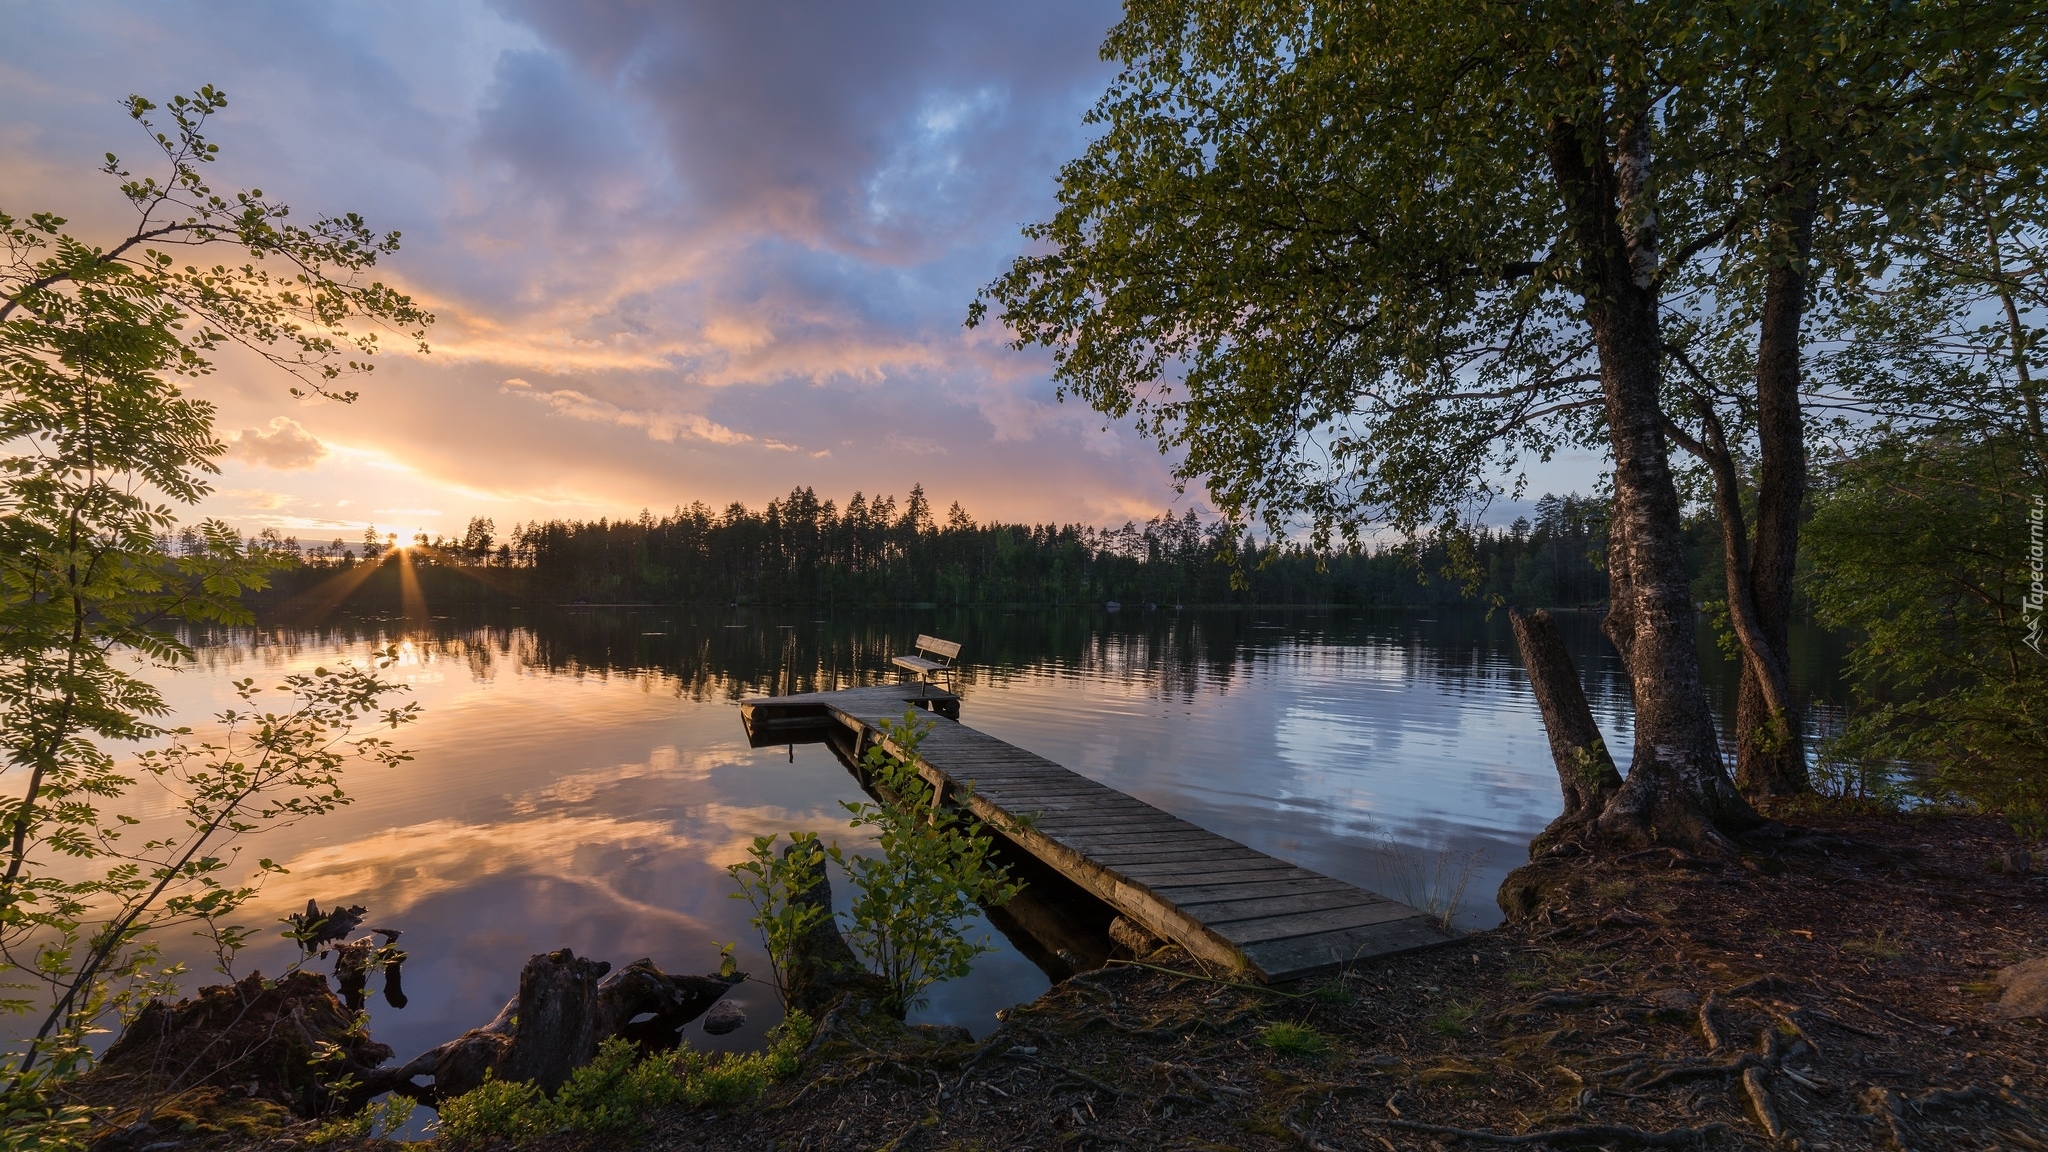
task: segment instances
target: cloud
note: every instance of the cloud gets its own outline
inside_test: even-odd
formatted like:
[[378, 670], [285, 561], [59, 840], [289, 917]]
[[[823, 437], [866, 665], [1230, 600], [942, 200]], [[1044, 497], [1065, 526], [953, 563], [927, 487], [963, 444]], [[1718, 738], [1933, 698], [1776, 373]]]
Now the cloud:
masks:
[[312, 468], [329, 455], [329, 448], [290, 417], [277, 416], [270, 421], [267, 430], [246, 429], [228, 439], [228, 443], [237, 456], [252, 463], [278, 470], [296, 470]]
[[[691, 439], [719, 445], [735, 445], [755, 442], [755, 437], [734, 430], [700, 415], [631, 410], [572, 389], [536, 390], [524, 380], [513, 378], [505, 382], [505, 394], [527, 397], [561, 415], [579, 420], [642, 429], [650, 439], [663, 442]], [[793, 450], [790, 446], [771, 440], [765, 446], [772, 449]]]
[[[376, 272], [438, 314], [427, 357], [394, 348], [355, 404], [322, 407], [319, 435], [271, 420], [286, 381], [228, 357], [202, 387], [249, 464], [300, 470], [265, 482], [305, 514], [384, 507], [419, 510], [420, 531], [458, 532], [465, 518], [595, 517], [694, 501], [761, 503], [800, 484], [842, 500], [854, 490], [904, 492], [916, 480], [983, 519], [1098, 521], [1171, 501], [1170, 464], [1081, 405], [1056, 403], [1047, 355], [1008, 350], [999, 331], [960, 329], [966, 302], [1026, 246], [1017, 228], [1052, 212], [1057, 168], [1086, 146], [1085, 112], [1114, 71], [1095, 51], [1120, 10], [1114, 0], [1056, 0], [1013, 7], [891, 0], [856, 7], [822, 1], [456, 0], [455, 4], [370, 9], [357, 0], [279, 10], [275, 19], [205, 30], [141, 0], [42, 9], [35, 38], [0, 39], [0, 95], [17, 113], [0, 131], [0, 198], [119, 228], [126, 202], [91, 174], [100, 151], [139, 142], [99, 77], [161, 95], [186, 82], [164, 60], [202, 58], [234, 103], [211, 127], [223, 149], [218, 184], [261, 187], [306, 215], [355, 210], [405, 242]], [[292, 69], [277, 68], [279, 44], [294, 44]], [[264, 513], [220, 499], [230, 518]]]
[[296, 502], [294, 498], [286, 494], [258, 489], [229, 489], [221, 492], [222, 496], [230, 497], [239, 501], [243, 507], [253, 511], [276, 511]]

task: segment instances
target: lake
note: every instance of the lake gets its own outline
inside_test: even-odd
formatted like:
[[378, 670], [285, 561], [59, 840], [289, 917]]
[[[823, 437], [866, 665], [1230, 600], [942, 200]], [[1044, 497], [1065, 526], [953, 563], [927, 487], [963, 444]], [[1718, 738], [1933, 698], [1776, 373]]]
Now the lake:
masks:
[[[248, 851], [285, 864], [245, 922], [267, 925], [307, 900], [368, 905], [371, 923], [405, 930], [407, 1009], [372, 1003], [372, 1031], [405, 1058], [488, 1020], [513, 992], [526, 956], [564, 946], [620, 964], [647, 955], [668, 971], [714, 971], [720, 943], [735, 943], [742, 968], [766, 975], [758, 940], [724, 870], [756, 835], [808, 828], [857, 848], [840, 804], [862, 794], [826, 745], [749, 748], [736, 706], [742, 696], [894, 681], [888, 661], [922, 631], [963, 642], [962, 721], [1260, 851], [1414, 902], [1428, 875], [1455, 877], [1471, 862], [1458, 923], [1467, 928], [1496, 924], [1493, 890], [1560, 806], [1559, 788], [1505, 618], [1474, 610], [972, 611], [671, 610], [585, 608], [496, 612], [425, 620], [346, 619], [193, 635], [200, 665], [165, 682], [172, 705], [187, 723], [230, 703], [234, 678], [261, 682], [397, 643], [402, 661], [386, 675], [407, 684], [425, 716], [398, 736], [417, 758], [400, 768], [352, 770], [352, 807], [252, 841]], [[1048, 977], [985, 921], [970, 928], [995, 946], [967, 979], [939, 985], [914, 1019], [990, 1031], [999, 1008], [1036, 997]], [[1610, 745], [1625, 765], [1632, 738], [1626, 682], [1590, 614], [1559, 617]], [[1797, 691], [1819, 703], [1838, 698], [1840, 648], [1825, 636], [1804, 630], [1794, 640]], [[753, 1048], [779, 1015], [771, 987], [751, 982], [736, 991], [750, 1024], [725, 1038], [689, 1033], [699, 1047]], [[274, 973], [292, 958], [292, 948], [269, 934], [239, 964]], [[1709, 685], [1724, 719], [1733, 708], [1733, 667], [1710, 658]], [[204, 953], [168, 941], [201, 974]]]

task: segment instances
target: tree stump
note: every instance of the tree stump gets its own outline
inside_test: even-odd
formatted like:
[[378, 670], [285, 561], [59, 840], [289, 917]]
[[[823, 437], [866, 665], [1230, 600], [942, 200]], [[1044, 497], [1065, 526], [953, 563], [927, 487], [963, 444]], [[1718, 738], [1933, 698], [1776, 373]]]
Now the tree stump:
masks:
[[609, 1035], [609, 1015], [598, 1004], [599, 983], [612, 969], [608, 962], [577, 957], [567, 948], [531, 958], [521, 972], [514, 1039], [498, 1072], [499, 1079], [530, 1081], [552, 1095], [574, 1070], [594, 1056], [601, 1041]]
[[[681, 1044], [681, 1029], [702, 1015], [744, 977], [669, 975], [644, 958], [614, 972], [608, 962], [576, 957], [570, 949], [532, 956], [521, 971], [519, 994], [490, 1022], [415, 1058], [400, 1068], [377, 1072], [375, 1091], [396, 1091], [431, 1105], [475, 1089], [488, 1073], [499, 1080], [526, 1080], [552, 1094], [612, 1036], [624, 1036], [648, 1052], [670, 1050]], [[433, 1077], [431, 1086], [416, 1082], [422, 1076]]]

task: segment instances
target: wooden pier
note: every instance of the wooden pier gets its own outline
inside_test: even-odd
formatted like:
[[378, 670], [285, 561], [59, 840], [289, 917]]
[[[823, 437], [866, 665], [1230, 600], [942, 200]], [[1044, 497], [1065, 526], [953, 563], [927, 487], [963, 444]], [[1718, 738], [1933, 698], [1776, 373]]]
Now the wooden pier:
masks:
[[831, 739], [857, 758], [866, 749], [887, 739], [887, 729], [909, 705], [925, 709], [932, 726], [917, 749], [920, 772], [948, 802], [961, 802], [976, 817], [1129, 919], [1205, 961], [1262, 981], [1284, 981], [1352, 962], [1439, 944], [1458, 938], [1406, 904], [1258, 852], [958, 722], [959, 697], [929, 683], [913, 683], [743, 700], [742, 714], [750, 740], [758, 746]]

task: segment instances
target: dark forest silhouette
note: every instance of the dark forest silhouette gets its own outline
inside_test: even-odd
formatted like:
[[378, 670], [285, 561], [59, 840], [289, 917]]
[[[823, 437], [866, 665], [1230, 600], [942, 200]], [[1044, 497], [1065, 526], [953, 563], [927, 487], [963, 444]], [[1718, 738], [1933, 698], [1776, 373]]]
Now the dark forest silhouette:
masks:
[[[904, 501], [855, 493], [843, 508], [803, 487], [757, 511], [736, 502], [719, 512], [700, 502], [659, 517], [644, 511], [637, 519], [554, 520], [515, 525], [501, 536], [490, 519], [474, 518], [461, 538], [419, 537], [397, 549], [371, 529], [360, 542], [306, 546], [272, 531], [258, 542], [300, 558], [270, 594], [309, 606], [398, 603], [411, 593], [433, 603], [520, 602], [615, 604], [886, 605], [1188, 605], [1263, 604], [1421, 606], [1488, 601], [1533, 606], [1593, 606], [1606, 598], [1606, 504], [1588, 497], [1545, 495], [1534, 517], [1453, 542], [1441, 537], [1319, 554], [1297, 543], [1260, 542], [1229, 523], [1172, 513], [1110, 529], [1074, 524], [979, 524], [956, 503], [939, 517], [919, 486]], [[1718, 580], [1717, 557], [1704, 534], [1694, 550], [1702, 589]]]

